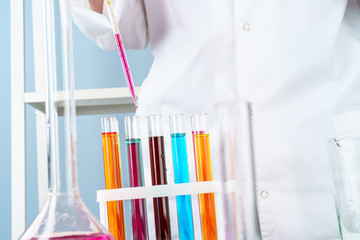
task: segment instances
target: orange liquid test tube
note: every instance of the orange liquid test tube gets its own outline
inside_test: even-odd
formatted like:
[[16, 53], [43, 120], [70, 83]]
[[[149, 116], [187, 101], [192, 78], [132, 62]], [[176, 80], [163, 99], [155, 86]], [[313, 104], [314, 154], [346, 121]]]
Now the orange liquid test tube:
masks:
[[[191, 116], [193, 135], [193, 142], [195, 158], [196, 174], [198, 182], [209, 181], [213, 181], [212, 170], [210, 149], [209, 134], [207, 128], [207, 114], [203, 113], [199, 113]], [[202, 233], [202, 239], [211, 240], [217, 240], [217, 230], [216, 221], [215, 204], [214, 193], [207, 193], [205, 194], [199, 194], [199, 203], [201, 223]]]
[[[122, 186], [121, 168], [120, 159], [119, 134], [118, 136], [118, 123], [115, 117], [106, 117], [101, 119], [102, 123], [102, 132], [103, 154], [104, 165], [105, 179], [105, 185], [106, 189], [112, 189], [121, 188]], [[111, 201], [107, 203], [108, 228], [112, 235], [118, 240], [122, 240], [126, 239], [124, 216], [123, 203], [122, 201]]]

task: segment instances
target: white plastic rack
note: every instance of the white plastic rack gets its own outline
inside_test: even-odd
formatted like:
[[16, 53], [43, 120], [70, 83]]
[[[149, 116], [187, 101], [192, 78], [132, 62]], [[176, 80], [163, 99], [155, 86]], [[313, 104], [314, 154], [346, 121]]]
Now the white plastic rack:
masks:
[[163, 197], [169, 197], [181, 195], [196, 195], [206, 193], [214, 193], [218, 239], [225, 239], [225, 234], [223, 220], [224, 215], [223, 206], [223, 193], [230, 193], [235, 191], [235, 181], [229, 181], [224, 184], [220, 181], [207, 181], [205, 182], [186, 183], [178, 184], [172, 184], [151, 186], [128, 188], [105, 190], [101, 190], [97, 191], [97, 202], [99, 202], [100, 212], [100, 221], [104, 226], [108, 227], [107, 216], [107, 210], [106, 203], [109, 201], [128, 200], [139, 199]]

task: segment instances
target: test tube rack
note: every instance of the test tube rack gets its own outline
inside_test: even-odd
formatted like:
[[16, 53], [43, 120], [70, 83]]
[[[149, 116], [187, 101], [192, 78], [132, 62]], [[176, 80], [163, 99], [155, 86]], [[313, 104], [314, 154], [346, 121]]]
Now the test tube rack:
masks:
[[216, 216], [218, 237], [219, 240], [225, 239], [224, 219], [223, 200], [223, 194], [227, 194], [235, 192], [235, 179], [227, 182], [217, 181], [195, 182], [189, 183], [173, 184], [150, 186], [126, 188], [105, 190], [97, 190], [97, 202], [99, 203], [100, 215], [100, 221], [104, 226], [108, 227], [107, 218], [107, 207], [106, 203], [109, 201], [128, 200], [164, 197], [172, 197], [180, 195], [196, 195], [206, 193], [214, 193], [215, 201]]

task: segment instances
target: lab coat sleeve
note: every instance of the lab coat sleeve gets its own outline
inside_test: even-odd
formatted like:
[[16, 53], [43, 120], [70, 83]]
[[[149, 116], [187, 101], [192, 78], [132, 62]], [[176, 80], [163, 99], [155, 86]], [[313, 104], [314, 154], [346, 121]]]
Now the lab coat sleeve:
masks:
[[[137, 49], [146, 48], [149, 41], [146, 18], [143, 0], [113, 0], [115, 14], [118, 22], [123, 42], [126, 49]], [[116, 50], [116, 45], [114, 39], [111, 25], [105, 3], [103, 7], [103, 14], [100, 14], [91, 10], [88, 0], [71, 0], [72, 13], [73, 19], [75, 23], [83, 33], [104, 50]]]

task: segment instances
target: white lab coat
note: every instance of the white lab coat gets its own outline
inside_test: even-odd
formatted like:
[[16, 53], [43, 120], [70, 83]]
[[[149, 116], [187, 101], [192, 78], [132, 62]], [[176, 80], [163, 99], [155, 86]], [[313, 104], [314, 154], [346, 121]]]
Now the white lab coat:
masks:
[[[137, 114], [144, 116], [153, 113], [163, 113], [166, 121], [169, 113], [182, 112], [188, 115], [194, 112], [209, 112], [211, 120], [215, 119], [214, 103], [237, 97], [252, 102], [257, 204], [262, 237], [266, 240], [319, 239], [339, 239], [339, 233], [333, 200], [326, 145], [326, 139], [335, 135], [333, 119], [335, 114], [360, 108], [360, 16], [359, 3], [355, 0], [220, 0], [181, 0], [126, 0], [113, 2], [126, 49], [145, 48], [150, 42], [154, 60], [150, 73], [142, 85]], [[73, 17], [80, 30], [101, 47], [108, 50], [116, 49], [106, 11], [104, 6], [104, 16], [90, 11], [86, 0], [73, 0]], [[146, 141], [144, 145], [146, 184], [151, 185]], [[192, 181], [195, 177], [192, 152], [189, 152]], [[168, 169], [172, 169], [171, 152], [166, 152]], [[169, 181], [172, 182], [172, 173], [168, 170]], [[168, 135], [165, 120], [165, 138]], [[212, 131], [212, 139], [217, 138]], [[213, 159], [218, 158], [215, 151]], [[189, 150], [192, 144], [189, 138]]]

